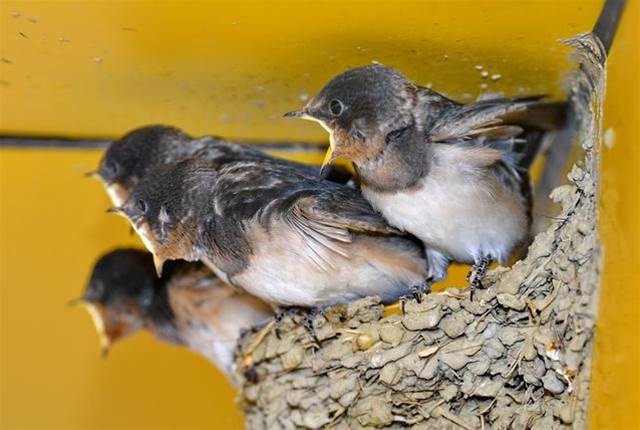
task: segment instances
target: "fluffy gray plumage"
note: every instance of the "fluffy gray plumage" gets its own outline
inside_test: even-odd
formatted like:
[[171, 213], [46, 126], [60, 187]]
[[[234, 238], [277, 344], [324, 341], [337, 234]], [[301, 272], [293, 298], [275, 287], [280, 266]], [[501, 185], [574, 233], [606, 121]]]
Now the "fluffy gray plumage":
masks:
[[[102, 179], [115, 206], [121, 206], [133, 189], [144, 176], [155, 167], [193, 157], [218, 163], [223, 163], [228, 159], [242, 158], [248, 160], [260, 161], [268, 158], [274, 163], [279, 163], [284, 166], [295, 168], [308, 177], [313, 178], [318, 177], [319, 169], [313, 166], [271, 157], [259, 150], [250, 146], [232, 142], [213, 136], [194, 138], [175, 127], [166, 125], [149, 125], [132, 130], [119, 139], [110, 144], [100, 162], [97, 174]], [[347, 182], [352, 176], [342, 169], [335, 169], [330, 179], [339, 182]]]
[[399, 235], [371, 206], [357, 190], [328, 181], [310, 177], [294, 166], [288, 166], [270, 157], [259, 160], [225, 157], [225, 159], [189, 159], [156, 168], [143, 178], [122, 208], [151, 251], [161, 259], [179, 258], [204, 261], [223, 279], [274, 305], [316, 306], [345, 301], [375, 293], [388, 302], [407, 293], [412, 285], [419, 283], [425, 272], [425, 261], [420, 247], [411, 239]]
[[330, 133], [334, 147], [333, 158], [346, 158], [354, 162], [361, 181], [363, 194], [385, 217], [390, 224], [413, 234], [424, 242], [430, 264], [429, 273], [432, 280], [444, 278], [450, 261], [478, 263], [485, 258], [506, 262], [515, 249], [527, 239], [531, 220], [531, 196], [528, 169], [539, 148], [540, 136], [546, 130], [558, 127], [564, 119], [564, 105], [559, 103], [541, 103], [541, 96], [489, 99], [469, 104], [461, 104], [411, 82], [397, 71], [383, 65], [373, 65], [346, 71], [333, 79], [299, 112], [288, 115], [318, 120]]
[[269, 307], [255, 298], [236, 290], [217, 279], [212, 272], [201, 264], [176, 261], [168, 263], [161, 278], [156, 277], [152, 255], [138, 249], [117, 249], [102, 256], [95, 264], [83, 298], [87, 302], [94, 304], [103, 320], [105, 334], [111, 342], [120, 340], [138, 330], [147, 330], [161, 341], [182, 345], [207, 358], [228, 375], [232, 370], [235, 345], [242, 331], [262, 322], [271, 315]]

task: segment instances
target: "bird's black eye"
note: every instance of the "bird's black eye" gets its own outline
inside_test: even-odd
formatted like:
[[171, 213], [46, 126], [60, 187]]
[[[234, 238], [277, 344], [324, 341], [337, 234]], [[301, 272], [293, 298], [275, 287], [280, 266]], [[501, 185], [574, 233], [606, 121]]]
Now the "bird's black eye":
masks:
[[141, 199], [140, 198], [137, 202], [137, 206], [138, 208], [143, 214], [147, 212], [148, 208], [148, 206], [145, 200]]
[[154, 293], [152, 289], [151, 288], [147, 288], [141, 292], [138, 298], [138, 304], [143, 308], [148, 308], [153, 302], [154, 297]]
[[334, 99], [330, 101], [329, 106], [329, 110], [332, 116], [337, 117], [341, 115], [344, 109], [344, 105], [340, 100]]
[[98, 280], [98, 281], [93, 282], [89, 291], [86, 297], [84, 297], [88, 300], [97, 300], [102, 299], [105, 291], [104, 284], [103, 282]]
[[112, 161], [108, 161], [105, 165], [110, 174], [116, 175], [117, 174], [119, 170], [119, 166], [116, 162]]

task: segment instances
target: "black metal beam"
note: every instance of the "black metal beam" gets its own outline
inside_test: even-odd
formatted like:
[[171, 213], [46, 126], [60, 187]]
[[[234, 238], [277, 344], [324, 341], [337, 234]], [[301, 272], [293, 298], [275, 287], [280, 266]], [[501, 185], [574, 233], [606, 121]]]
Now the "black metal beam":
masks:
[[626, 0], [607, 0], [604, 5], [593, 29], [593, 33], [599, 38], [608, 54], [619, 25], [620, 20], [626, 5]]
[[[51, 138], [22, 136], [0, 136], [0, 148], [84, 148], [96, 148], [100, 149], [105, 148], [109, 141], [104, 139], [72, 139], [52, 137]], [[606, 0], [602, 10], [593, 28], [593, 32], [600, 40], [608, 54], [626, 4], [626, 0]], [[262, 150], [278, 150], [308, 152], [316, 152], [326, 150], [326, 145], [298, 142], [256, 141], [241, 142], [251, 144]]]
[[[53, 138], [41, 137], [9, 136], [0, 136], [0, 148], [18, 148], [57, 149], [61, 148], [76, 149], [104, 149], [110, 142], [110, 140], [104, 139], [74, 139], [51, 137]], [[255, 146], [258, 149], [267, 151], [272, 150], [279, 150], [291, 152], [321, 152], [326, 151], [327, 145], [310, 143], [283, 141], [244, 141], [232, 140], [239, 143], [243, 143]]]

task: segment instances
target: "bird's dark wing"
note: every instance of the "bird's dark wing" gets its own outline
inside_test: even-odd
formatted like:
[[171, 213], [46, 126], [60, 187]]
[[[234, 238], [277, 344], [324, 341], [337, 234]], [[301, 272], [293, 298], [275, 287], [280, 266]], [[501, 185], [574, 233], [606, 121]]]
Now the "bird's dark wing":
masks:
[[314, 263], [324, 268], [331, 267], [330, 261], [338, 255], [348, 257], [345, 244], [351, 242], [353, 232], [384, 235], [400, 233], [385, 222], [381, 215], [376, 212], [357, 190], [316, 177], [311, 177], [294, 166], [265, 158], [261, 160], [241, 160], [227, 163], [219, 169], [215, 187], [215, 207], [218, 214], [217, 226], [227, 232], [236, 231], [242, 236], [240, 229], [256, 221], [268, 230], [281, 221], [298, 234], [302, 236], [310, 251], [302, 254], [309, 256]]
[[[386, 222], [356, 190], [332, 187], [321, 191], [313, 190], [308, 193], [303, 192], [292, 207], [302, 213], [310, 221], [354, 232], [361, 232], [371, 234], [399, 234], [398, 230], [390, 226]], [[310, 195], [302, 197], [305, 193]]]
[[439, 118], [428, 131], [428, 141], [436, 143], [454, 143], [464, 141], [482, 139], [488, 141], [502, 141], [516, 137], [523, 132], [523, 128], [516, 119], [524, 112], [532, 106], [537, 104], [545, 96], [528, 96], [522, 97], [491, 99], [465, 105], [461, 105], [457, 108], [450, 110]]
[[306, 253], [313, 263], [326, 270], [330, 270], [332, 266], [331, 262], [336, 253], [349, 259], [348, 252], [344, 245], [351, 242], [353, 232], [375, 235], [386, 235], [401, 233], [387, 224], [384, 220], [357, 191], [351, 189], [337, 188], [333, 187], [324, 189], [314, 188], [300, 191], [288, 199], [285, 219], [290, 226], [304, 238], [310, 252]]
[[451, 144], [465, 151], [460, 156], [466, 163], [479, 167], [489, 168], [500, 182], [520, 196], [529, 214], [531, 207], [531, 191], [528, 169], [539, 153], [544, 132], [561, 127], [565, 121], [566, 104], [561, 102], [553, 103], [542, 103], [543, 95], [521, 97], [488, 99], [465, 105], [460, 105], [444, 113], [427, 132], [427, 141], [435, 143]]
[[[218, 175], [215, 186], [215, 205], [222, 218], [241, 222], [259, 217], [265, 218], [265, 213], [269, 213], [277, 208], [300, 188], [309, 187], [305, 184], [311, 183], [311, 176], [302, 171], [296, 166], [292, 166], [267, 156], [259, 160], [242, 158], [227, 162], [216, 170]], [[315, 176], [316, 180], [320, 180], [318, 176]]]
[[465, 105], [459, 105], [443, 113], [426, 132], [427, 142], [466, 145], [478, 154], [485, 154], [477, 160], [487, 160], [499, 152], [501, 156], [493, 157], [495, 162], [500, 161], [508, 166], [522, 170], [527, 170], [539, 154], [545, 132], [563, 127], [566, 119], [567, 104], [563, 102], [540, 102], [545, 96], [539, 95], [505, 98], [492, 98]]

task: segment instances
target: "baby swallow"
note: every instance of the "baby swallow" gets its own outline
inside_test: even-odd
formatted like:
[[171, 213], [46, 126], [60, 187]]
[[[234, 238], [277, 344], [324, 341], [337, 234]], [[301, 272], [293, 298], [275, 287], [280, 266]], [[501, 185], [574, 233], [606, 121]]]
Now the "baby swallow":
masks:
[[[249, 146], [226, 141], [218, 137], [208, 136], [195, 139], [174, 127], [163, 125], [152, 125], [136, 129], [128, 133], [120, 139], [111, 143], [105, 153], [95, 174], [104, 182], [107, 192], [115, 206], [121, 206], [141, 178], [154, 167], [192, 157], [203, 159], [224, 161], [226, 157], [242, 157], [253, 160], [260, 160], [268, 156], [261, 151]], [[319, 171], [316, 167], [280, 159], [273, 159], [287, 166], [295, 166], [302, 172], [311, 177], [316, 177]], [[338, 182], [346, 182], [352, 178], [346, 170], [338, 168], [331, 171], [329, 179]]]
[[312, 179], [295, 167], [286, 165], [270, 157], [259, 160], [248, 160], [240, 156], [235, 159], [225, 156], [224, 160], [189, 159], [156, 168], [143, 178], [119, 212], [127, 216], [147, 247], [155, 256], [159, 270], [165, 260], [180, 259], [205, 262], [220, 278], [275, 306], [313, 307], [347, 301], [369, 295], [380, 295], [387, 303], [408, 292], [409, 288], [421, 280], [426, 266], [419, 244], [399, 234], [373, 209], [357, 190], [316, 177]]
[[152, 256], [148, 252], [132, 249], [119, 249], [102, 256], [96, 263], [83, 297], [79, 300], [91, 314], [101, 339], [103, 354], [106, 354], [111, 344], [139, 330], [147, 330], [160, 340], [174, 344], [183, 345], [207, 358], [228, 375], [231, 371], [235, 346], [241, 331], [262, 322], [272, 314], [268, 306], [253, 297], [238, 291], [220, 281], [211, 271], [201, 264], [178, 261], [168, 263], [164, 276], [156, 278]]
[[348, 70], [334, 78], [300, 111], [285, 115], [318, 121], [330, 133], [330, 148], [325, 158], [325, 164], [339, 157], [351, 160], [355, 164], [364, 197], [380, 211], [391, 225], [413, 234], [425, 243], [429, 277], [423, 286], [445, 277], [450, 262], [473, 263], [476, 275], [471, 283], [477, 285], [492, 260], [505, 264], [515, 249], [527, 239], [531, 221], [531, 193], [528, 170], [539, 148], [540, 137], [544, 131], [559, 127], [564, 119], [564, 103], [540, 103], [541, 96], [487, 99], [469, 104], [461, 104], [407, 80], [401, 73], [380, 64]]

